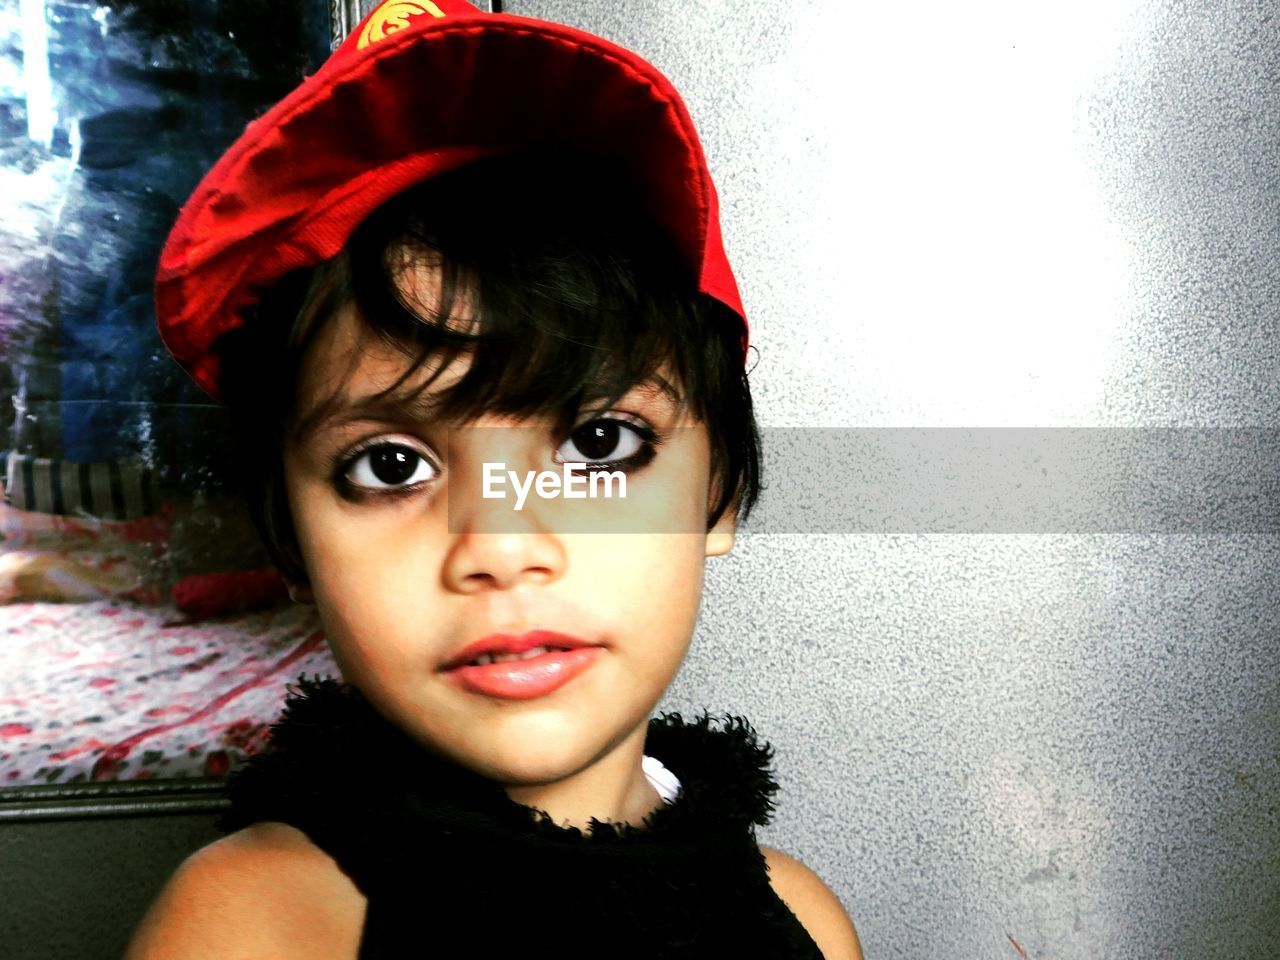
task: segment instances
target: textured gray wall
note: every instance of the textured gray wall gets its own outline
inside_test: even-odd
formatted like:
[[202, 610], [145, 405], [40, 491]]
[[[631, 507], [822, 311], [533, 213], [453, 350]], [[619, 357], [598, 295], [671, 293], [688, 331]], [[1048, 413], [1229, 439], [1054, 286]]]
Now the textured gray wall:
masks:
[[[1273, 427], [1280, 423], [1277, 330], [1280, 308], [1280, 3], [1089, 0], [1074, 4], [793, 2], [603, 3], [598, 0], [509, 0], [505, 10], [580, 26], [639, 51], [672, 76], [699, 124], [723, 200], [725, 230], [761, 356], [752, 383], [764, 427]], [[828, 881], [856, 920], [868, 958], [1271, 958], [1280, 955], [1280, 547], [1276, 535], [1104, 534], [1085, 530], [1061, 535], [749, 535], [709, 570], [703, 619], [692, 655], [666, 706], [742, 711], [774, 745], [784, 792], [768, 841], [804, 859]]]
[[144, 817], [93, 817], [77, 820], [4, 820], [0, 825], [0, 954], [7, 960], [119, 960], [147, 910], [173, 872], [191, 852], [219, 838], [212, 815], [154, 814]]

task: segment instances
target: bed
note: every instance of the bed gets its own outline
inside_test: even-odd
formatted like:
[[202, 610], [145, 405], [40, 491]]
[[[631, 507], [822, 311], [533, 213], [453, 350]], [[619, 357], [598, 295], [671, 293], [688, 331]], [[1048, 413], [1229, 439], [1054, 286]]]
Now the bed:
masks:
[[103, 600], [86, 604], [22, 603], [0, 606], [0, 629], [6, 648], [0, 675], [0, 785], [61, 785], [223, 776], [266, 742], [268, 725], [278, 712], [289, 682], [300, 674], [336, 673], [311, 607], [284, 605], [243, 615], [184, 624], [172, 605], [150, 606], [128, 601]]

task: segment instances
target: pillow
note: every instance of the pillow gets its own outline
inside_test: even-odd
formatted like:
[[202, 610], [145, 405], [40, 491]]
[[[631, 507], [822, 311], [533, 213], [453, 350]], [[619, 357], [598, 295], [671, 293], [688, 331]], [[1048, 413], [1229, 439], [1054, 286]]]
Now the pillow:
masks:
[[24, 510], [0, 502], [0, 602], [39, 601], [86, 601], [113, 598], [131, 599], [141, 603], [164, 603], [165, 597], [173, 506], [165, 504], [150, 516], [116, 521], [87, 516], [77, 518]]

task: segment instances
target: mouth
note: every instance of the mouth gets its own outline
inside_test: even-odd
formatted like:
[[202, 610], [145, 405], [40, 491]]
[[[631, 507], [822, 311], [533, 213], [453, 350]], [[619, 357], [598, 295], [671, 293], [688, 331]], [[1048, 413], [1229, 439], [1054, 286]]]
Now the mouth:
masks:
[[563, 686], [590, 667], [605, 650], [603, 645], [552, 631], [536, 630], [518, 636], [502, 634], [491, 635], [469, 645], [441, 665], [440, 672], [464, 689], [474, 693], [505, 699], [530, 699], [546, 695]]

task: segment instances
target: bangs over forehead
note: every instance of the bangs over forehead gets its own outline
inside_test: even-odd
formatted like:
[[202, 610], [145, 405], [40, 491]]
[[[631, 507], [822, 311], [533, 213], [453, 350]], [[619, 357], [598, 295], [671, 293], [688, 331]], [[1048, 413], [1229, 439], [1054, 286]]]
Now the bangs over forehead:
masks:
[[[298, 357], [342, 308], [351, 305], [363, 329], [406, 357], [405, 370], [378, 398], [444, 422], [465, 423], [487, 413], [527, 417], [552, 415], [563, 430], [585, 405], [611, 406], [636, 385], [651, 384], [706, 422], [700, 364], [710, 332], [697, 303], [694, 279], [658, 226], [624, 198], [630, 193], [586, 165], [526, 157], [479, 162], [401, 194], [365, 220], [340, 255], [314, 271], [289, 340]], [[308, 410], [296, 410], [292, 434], [300, 439], [335, 410], [353, 400], [343, 386], [360, 358], [353, 350], [347, 377]], [[438, 376], [460, 357], [468, 361], [464, 374], [444, 389], [431, 390]]]

